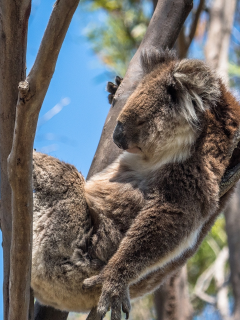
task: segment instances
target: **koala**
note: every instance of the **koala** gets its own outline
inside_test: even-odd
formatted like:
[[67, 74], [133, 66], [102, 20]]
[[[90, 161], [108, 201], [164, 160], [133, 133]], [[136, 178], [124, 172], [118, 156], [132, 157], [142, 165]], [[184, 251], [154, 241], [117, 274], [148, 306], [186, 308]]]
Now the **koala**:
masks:
[[[239, 133], [240, 119], [240, 105], [227, 89], [221, 80], [204, 62], [197, 60], [178, 60], [173, 52], [168, 50], [160, 51], [150, 49], [141, 56], [142, 71], [141, 80], [119, 114], [113, 136], [114, 142], [123, 152], [112, 164], [86, 182], [80, 173], [72, 166], [47, 155], [34, 153], [34, 207], [32, 280], [31, 284], [36, 298], [42, 303], [62, 310], [84, 312], [92, 310], [87, 319], [102, 319], [108, 310], [112, 311], [111, 320], [121, 320], [121, 309], [128, 316], [130, 309], [130, 299], [136, 298], [157, 289], [167, 277], [176, 272], [196, 250], [229, 197], [230, 192], [220, 201], [219, 191], [222, 178], [229, 164], [234, 142]], [[112, 102], [117, 86], [109, 84], [110, 97], [108, 101]], [[119, 77], [117, 85], [122, 81]]]

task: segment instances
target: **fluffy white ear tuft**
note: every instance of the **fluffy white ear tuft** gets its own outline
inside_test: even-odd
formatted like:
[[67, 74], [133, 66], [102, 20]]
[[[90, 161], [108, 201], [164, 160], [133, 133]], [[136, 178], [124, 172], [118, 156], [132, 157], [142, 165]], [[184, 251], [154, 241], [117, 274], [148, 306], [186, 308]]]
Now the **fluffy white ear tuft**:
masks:
[[220, 82], [215, 74], [203, 61], [197, 60], [189, 60], [185, 59], [176, 63], [173, 75], [178, 85], [180, 93], [179, 98], [181, 105], [181, 109], [184, 116], [188, 122], [196, 123], [198, 120], [197, 112], [203, 112], [216, 104], [220, 96]]

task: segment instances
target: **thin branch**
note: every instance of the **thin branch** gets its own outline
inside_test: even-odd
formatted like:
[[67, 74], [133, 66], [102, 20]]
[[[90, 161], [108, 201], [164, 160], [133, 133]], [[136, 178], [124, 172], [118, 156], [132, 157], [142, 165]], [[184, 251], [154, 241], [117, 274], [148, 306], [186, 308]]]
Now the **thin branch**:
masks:
[[[222, 319], [230, 320], [228, 309], [228, 296], [227, 298], [228, 291], [225, 285], [225, 279], [224, 268], [229, 256], [229, 251], [227, 247], [224, 247], [220, 252], [216, 259], [199, 277], [197, 281], [192, 294], [198, 296], [202, 300], [210, 304], [217, 305], [218, 309], [220, 312]], [[217, 298], [211, 296], [206, 293], [212, 279], [215, 278], [217, 287]]]
[[178, 42], [178, 50], [179, 58], [185, 58], [187, 55], [187, 53], [194, 37], [196, 32], [197, 27], [201, 13], [204, 7], [205, 1], [206, 0], [200, 0], [196, 11], [192, 15], [192, 20], [190, 28], [189, 35], [185, 35], [185, 31], [184, 26], [182, 29], [179, 35]]
[[215, 304], [216, 302], [216, 298], [209, 295], [205, 292], [209, 286], [212, 279], [214, 275], [215, 267], [215, 259], [214, 263], [209, 266], [198, 278], [193, 291], [193, 296], [197, 296], [202, 300], [210, 304]]
[[58, 0], [55, 4], [36, 59], [36, 60], [30, 73], [26, 80], [19, 83], [19, 93], [16, 111], [16, 117], [12, 149], [9, 157], [8, 166], [8, 173], [12, 191], [12, 216], [13, 220], [12, 229], [11, 261], [10, 278], [10, 299], [9, 320], [26, 320], [28, 316], [30, 289], [31, 259], [32, 245], [32, 220], [33, 206], [32, 183], [32, 156], [33, 144], [39, 112], [53, 74], [60, 49], [73, 15], [78, 5], [79, 0]]
[[189, 34], [188, 39], [188, 46], [187, 51], [189, 47], [190, 46], [193, 39], [195, 35], [196, 31], [200, 16], [205, 4], [205, 0], [200, 0], [199, 3], [199, 4], [195, 13], [193, 16]]

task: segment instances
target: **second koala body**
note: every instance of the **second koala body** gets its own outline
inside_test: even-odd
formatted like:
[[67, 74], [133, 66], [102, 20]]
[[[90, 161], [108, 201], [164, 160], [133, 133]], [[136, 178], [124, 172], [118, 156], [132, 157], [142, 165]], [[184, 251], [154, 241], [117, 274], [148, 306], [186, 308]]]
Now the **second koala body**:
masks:
[[[202, 239], [201, 235], [204, 228], [209, 228], [214, 216], [219, 209], [219, 186], [223, 175], [229, 163], [231, 146], [240, 124], [240, 106], [220, 81], [203, 62], [192, 60], [177, 61], [170, 52], [160, 53], [154, 52], [141, 57], [145, 74], [142, 81], [128, 100], [118, 119], [118, 123], [114, 133], [114, 141], [124, 152], [114, 163], [86, 182], [74, 167], [48, 156], [36, 153], [34, 157], [34, 180], [35, 198], [32, 285], [36, 297], [42, 303], [59, 309], [71, 311], [87, 311], [98, 304], [101, 288], [97, 287], [84, 291], [81, 286], [85, 279], [101, 274], [102, 292], [100, 304], [103, 310], [114, 306], [114, 296], [124, 300], [129, 288], [132, 299], [158, 288], [166, 276], [176, 271], [197, 248]], [[91, 279], [86, 281], [91, 288]]]

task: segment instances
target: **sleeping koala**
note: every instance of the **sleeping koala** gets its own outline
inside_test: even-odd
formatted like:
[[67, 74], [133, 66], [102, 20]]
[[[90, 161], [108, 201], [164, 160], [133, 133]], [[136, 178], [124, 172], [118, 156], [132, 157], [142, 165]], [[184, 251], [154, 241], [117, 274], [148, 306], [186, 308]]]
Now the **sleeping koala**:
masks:
[[129, 98], [119, 116], [113, 136], [115, 144], [124, 151], [110, 166], [86, 182], [74, 167], [46, 155], [34, 153], [34, 187], [35, 191], [34, 230], [32, 284], [36, 298], [42, 303], [59, 309], [78, 312], [92, 310], [88, 319], [102, 319], [108, 310], [112, 310], [111, 320], [121, 320], [121, 308], [128, 316], [130, 309], [130, 298], [141, 296], [158, 288], [166, 277], [177, 271], [196, 250], [228, 198], [229, 194], [219, 203], [219, 187], [224, 173], [229, 164], [233, 144], [239, 132], [240, 118], [240, 106], [221, 81], [204, 62], [196, 60], [178, 60], [171, 51], [160, 52], [152, 50], [142, 55], [143, 79]]

